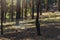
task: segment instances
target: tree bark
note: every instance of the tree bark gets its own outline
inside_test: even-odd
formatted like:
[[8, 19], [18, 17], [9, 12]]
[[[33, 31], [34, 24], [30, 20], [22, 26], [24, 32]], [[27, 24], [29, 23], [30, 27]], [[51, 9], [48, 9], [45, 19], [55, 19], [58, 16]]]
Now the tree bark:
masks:
[[4, 22], [6, 22], [6, 0], [4, 0]]
[[1, 0], [1, 33], [3, 36], [3, 26], [4, 14], [4, 9], [2, 8], [4, 7], [3, 3], [4, 5], [3, 1], [5, 0]]
[[37, 0], [37, 5], [36, 3], [37, 8], [36, 6], [37, 10], [37, 14], [36, 19], [36, 25], [37, 33], [40, 37], [41, 34], [40, 31], [40, 27], [39, 16], [39, 3], [40, 5], [39, 1], [41, 0]]
[[45, 9], [47, 10], [45, 10], [47, 13], [48, 9], [48, 0], [46, 0], [46, 4]]
[[27, 0], [25, 0], [25, 19], [27, 19]]
[[42, 15], [42, 0], [40, 0], [39, 3], [39, 5], [40, 15]]
[[34, 0], [32, 0], [32, 19], [34, 19]]
[[17, 0], [17, 4], [16, 15], [16, 24], [19, 25], [19, 21], [21, 17], [20, 13], [21, 15], [20, 8], [20, 0]]
[[22, 21], [23, 19], [23, 0], [22, 2]]
[[58, 11], [60, 11], [60, 0], [58, 0]]
[[13, 0], [12, 1], [11, 12], [11, 21], [13, 21]]

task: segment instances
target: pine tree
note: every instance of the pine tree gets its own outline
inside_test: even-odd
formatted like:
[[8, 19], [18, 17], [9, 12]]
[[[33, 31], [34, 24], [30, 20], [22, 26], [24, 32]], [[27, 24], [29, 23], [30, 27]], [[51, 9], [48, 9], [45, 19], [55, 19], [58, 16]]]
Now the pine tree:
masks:
[[16, 24], [19, 25], [19, 21], [21, 17], [20, 14], [21, 14], [20, 9], [20, 0], [17, 0], [17, 4], [16, 13]]
[[60, 11], [60, 0], [58, 0], [58, 11]]
[[11, 21], [13, 21], [13, 13], [14, 15], [13, 10], [13, 0], [12, 0], [11, 11]]
[[25, 0], [25, 19], [27, 19], [27, 0]]
[[34, 19], [34, 0], [32, 0], [32, 19]]
[[3, 26], [4, 14], [4, 8], [2, 7], [4, 7], [3, 3], [4, 5], [3, 1], [5, 0], [1, 0], [1, 33], [3, 36]]
[[37, 12], [36, 21], [36, 25], [37, 33], [40, 37], [41, 34], [40, 31], [40, 27], [39, 16], [39, 10], [40, 12], [39, 8], [40, 4], [40, 0], [37, 0], [36, 4], [37, 2], [36, 7], [37, 5], [36, 9], [37, 7]]

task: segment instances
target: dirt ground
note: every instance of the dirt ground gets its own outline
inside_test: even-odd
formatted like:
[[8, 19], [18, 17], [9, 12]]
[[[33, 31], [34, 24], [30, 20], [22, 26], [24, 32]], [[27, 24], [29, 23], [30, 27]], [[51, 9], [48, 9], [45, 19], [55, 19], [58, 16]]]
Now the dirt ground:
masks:
[[42, 27], [41, 30], [41, 36], [37, 35], [37, 33], [36, 28], [31, 28], [24, 30], [20, 32], [9, 33], [3, 34], [5, 35], [0, 35], [0, 40], [60, 40], [60, 28], [48, 28]]

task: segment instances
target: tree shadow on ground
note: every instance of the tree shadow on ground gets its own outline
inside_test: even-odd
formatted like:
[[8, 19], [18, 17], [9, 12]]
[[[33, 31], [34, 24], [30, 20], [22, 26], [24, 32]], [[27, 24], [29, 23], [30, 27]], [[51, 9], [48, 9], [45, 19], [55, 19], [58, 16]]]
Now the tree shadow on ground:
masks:
[[37, 33], [36, 28], [32, 28], [26, 29], [21, 32], [12, 33], [8, 34], [8, 33], [3, 35], [2, 37], [7, 38], [13, 40], [23, 40], [24, 39], [29, 40], [27, 39], [34, 40], [41, 40], [39, 39], [44, 40], [49, 40], [47, 39], [56, 40], [60, 40], [60, 28], [51, 28], [41, 27], [41, 36], [38, 36]]

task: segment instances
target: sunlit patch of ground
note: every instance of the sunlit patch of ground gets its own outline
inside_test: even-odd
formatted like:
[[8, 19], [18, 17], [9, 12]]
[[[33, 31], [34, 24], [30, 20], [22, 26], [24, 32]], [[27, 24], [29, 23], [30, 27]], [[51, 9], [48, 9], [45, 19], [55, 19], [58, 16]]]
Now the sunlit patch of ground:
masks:
[[[41, 16], [45, 16], [40, 18], [40, 20], [41, 26], [40, 24], [41, 28], [41, 32], [42, 34], [41, 38], [40, 36], [37, 36], [36, 28], [35, 23], [35, 19], [31, 20], [24, 20], [24, 24], [20, 25], [22, 24], [18, 25], [15, 25], [9, 26], [5, 28], [4, 27], [4, 32], [6, 32], [6, 35], [2, 36], [4, 37], [0, 36], [0, 39], [3, 40], [17, 40], [18, 37], [18, 40], [41, 40], [39, 39], [44, 40], [60, 40], [60, 31], [59, 33], [60, 29], [60, 22], [59, 24], [60, 20], [60, 15], [59, 17], [60, 13], [60, 12], [56, 13], [58, 12], [53, 13], [49, 12], [45, 13], [47, 14], [43, 13], [43, 15]], [[14, 24], [16, 23], [14, 22], [6, 22], [8, 23], [3, 23], [3, 25]], [[45, 18], [46, 15], [48, 17]], [[57, 14], [57, 18], [56, 16]], [[13, 34], [13, 38], [12, 36]], [[36, 13], [35, 14], [36, 16]], [[29, 16], [30, 16], [30, 15], [29, 14]], [[51, 18], [51, 16], [52, 16], [52, 17]], [[30, 23], [31, 22], [33, 23]], [[43, 23], [42, 24], [42, 22], [43, 22]], [[55, 23], [56, 22], [58, 23]], [[21, 27], [20, 28], [20, 26], [21, 26]], [[16, 28], [15, 29], [15, 27], [16, 27]], [[34, 28], [34, 29], [33, 30], [33, 28]], [[20, 30], [17, 30], [18, 29]], [[0, 31], [1, 31], [1, 30], [0, 29]], [[20, 32], [22, 33], [19, 33]], [[9, 38], [9, 36], [10, 36], [10, 37]]]
[[6, 40], [6, 39], [9, 40], [7, 39], [12, 40], [18, 40], [16, 39], [20, 40], [24, 40], [22, 39], [27, 40], [59, 40], [60, 38], [59, 34], [60, 36], [60, 31], [59, 33], [60, 29], [54, 28], [41, 28], [41, 34], [43, 35], [39, 36], [37, 35], [36, 28], [28, 28], [30, 29], [23, 30], [20, 32], [8, 33], [4, 34], [1, 38], [1, 35], [0, 38]]

